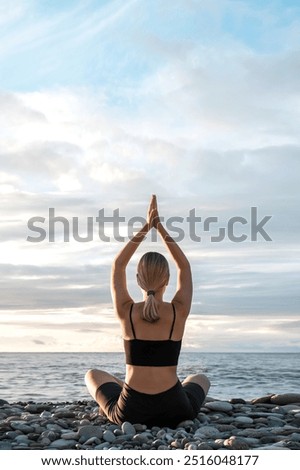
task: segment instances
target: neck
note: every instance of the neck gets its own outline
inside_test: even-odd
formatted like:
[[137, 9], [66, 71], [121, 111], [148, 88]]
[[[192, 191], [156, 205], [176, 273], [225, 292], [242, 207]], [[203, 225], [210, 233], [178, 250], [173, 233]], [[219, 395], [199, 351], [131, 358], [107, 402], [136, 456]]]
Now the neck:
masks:
[[[155, 292], [155, 298], [158, 302], [162, 302], [163, 300], [163, 293], [164, 293], [163, 289], [161, 289]], [[143, 296], [144, 301], [146, 301], [146, 300], [148, 296], [146, 291], [145, 293], [144, 291]]]

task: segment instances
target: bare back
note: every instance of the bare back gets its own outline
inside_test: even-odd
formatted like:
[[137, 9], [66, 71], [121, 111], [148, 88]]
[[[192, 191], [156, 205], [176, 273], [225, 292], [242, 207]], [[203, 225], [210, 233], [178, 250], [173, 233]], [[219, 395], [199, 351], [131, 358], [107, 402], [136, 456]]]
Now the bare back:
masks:
[[[180, 311], [180, 307], [177, 307], [177, 313], [174, 322], [173, 304], [162, 301], [159, 304], [160, 319], [153, 323], [145, 321], [142, 317], [144, 302], [140, 302], [133, 305], [131, 316], [129, 311], [122, 316], [121, 323], [123, 338], [130, 341], [136, 338], [140, 340], [151, 341], [164, 341], [169, 339], [175, 342], [181, 341], [183, 335], [186, 318]], [[158, 393], [166, 390], [175, 385], [178, 380], [177, 375], [177, 366], [141, 366], [126, 364], [126, 375], [125, 382], [135, 390], [146, 393]]]

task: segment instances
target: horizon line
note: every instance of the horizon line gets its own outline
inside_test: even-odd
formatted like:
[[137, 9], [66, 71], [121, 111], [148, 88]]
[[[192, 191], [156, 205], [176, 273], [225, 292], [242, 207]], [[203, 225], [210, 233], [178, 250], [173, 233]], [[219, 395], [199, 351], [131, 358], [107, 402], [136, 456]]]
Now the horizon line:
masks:
[[[290, 351], [276, 351], [272, 350], [260, 351], [216, 351], [194, 350], [189, 350], [181, 351], [181, 354], [197, 353], [212, 354], [300, 354], [300, 350]], [[124, 351], [0, 351], [1, 354], [124, 354]]]

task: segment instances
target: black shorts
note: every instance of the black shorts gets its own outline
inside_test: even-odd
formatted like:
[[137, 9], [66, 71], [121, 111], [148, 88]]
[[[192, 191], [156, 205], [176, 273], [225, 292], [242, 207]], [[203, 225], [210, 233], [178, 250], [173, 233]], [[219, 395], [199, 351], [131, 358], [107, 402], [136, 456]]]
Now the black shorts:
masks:
[[156, 394], [148, 394], [139, 392], [131, 388], [128, 384], [124, 383], [123, 389], [118, 383], [112, 382], [105, 383], [98, 388], [96, 395], [96, 399], [102, 410], [110, 421], [117, 424], [121, 424], [125, 421], [129, 421], [133, 424], [146, 424], [148, 427], [155, 426], [175, 428], [180, 422], [189, 419], [195, 419], [205, 398], [205, 393], [201, 386], [195, 383], [189, 382], [182, 385], [179, 380], [173, 387], [166, 391]]

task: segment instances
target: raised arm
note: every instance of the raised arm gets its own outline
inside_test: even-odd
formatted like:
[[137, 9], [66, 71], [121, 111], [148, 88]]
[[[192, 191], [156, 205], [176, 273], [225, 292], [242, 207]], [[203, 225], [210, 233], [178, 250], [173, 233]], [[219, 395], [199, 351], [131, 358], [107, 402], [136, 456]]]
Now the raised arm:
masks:
[[177, 287], [175, 295], [172, 302], [179, 305], [183, 314], [188, 315], [190, 310], [192, 299], [193, 289], [191, 269], [189, 261], [180, 247], [169, 234], [161, 222], [159, 217], [155, 198], [155, 206], [151, 214], [151, 225], [155, 227], [160, 235], [167, 249], [171, 255], [177, 267]]
[[144, 239], [151, 227], [150, 220], [150, 215], [153, 209], [153, 198], [152, 198], [148, 209], [147, 222], [134, 237], [130, 240], [128, 242], [115, 258], [112, 265], [111, 278], [111, 292], [114, 305], [116, 312], [119, 317], [122, 317], [128, 309], [125, 308], [133, 301], [127, 290], [126, 272], [126, 268], [130, 260], [140, 244]]
[[133, 301], [127, 289], [126, 272], [126, 268], [128, 263], [140, 244], [144, 239], [149, 230], [149, 225], [147, 222], [138, 233], [130, 240], [116, 257], [112, 265], [111, 278], [111, 292], [114, 305], [116, 312], [119, 317], [122, 317], [127, 305], [133, 302]]

